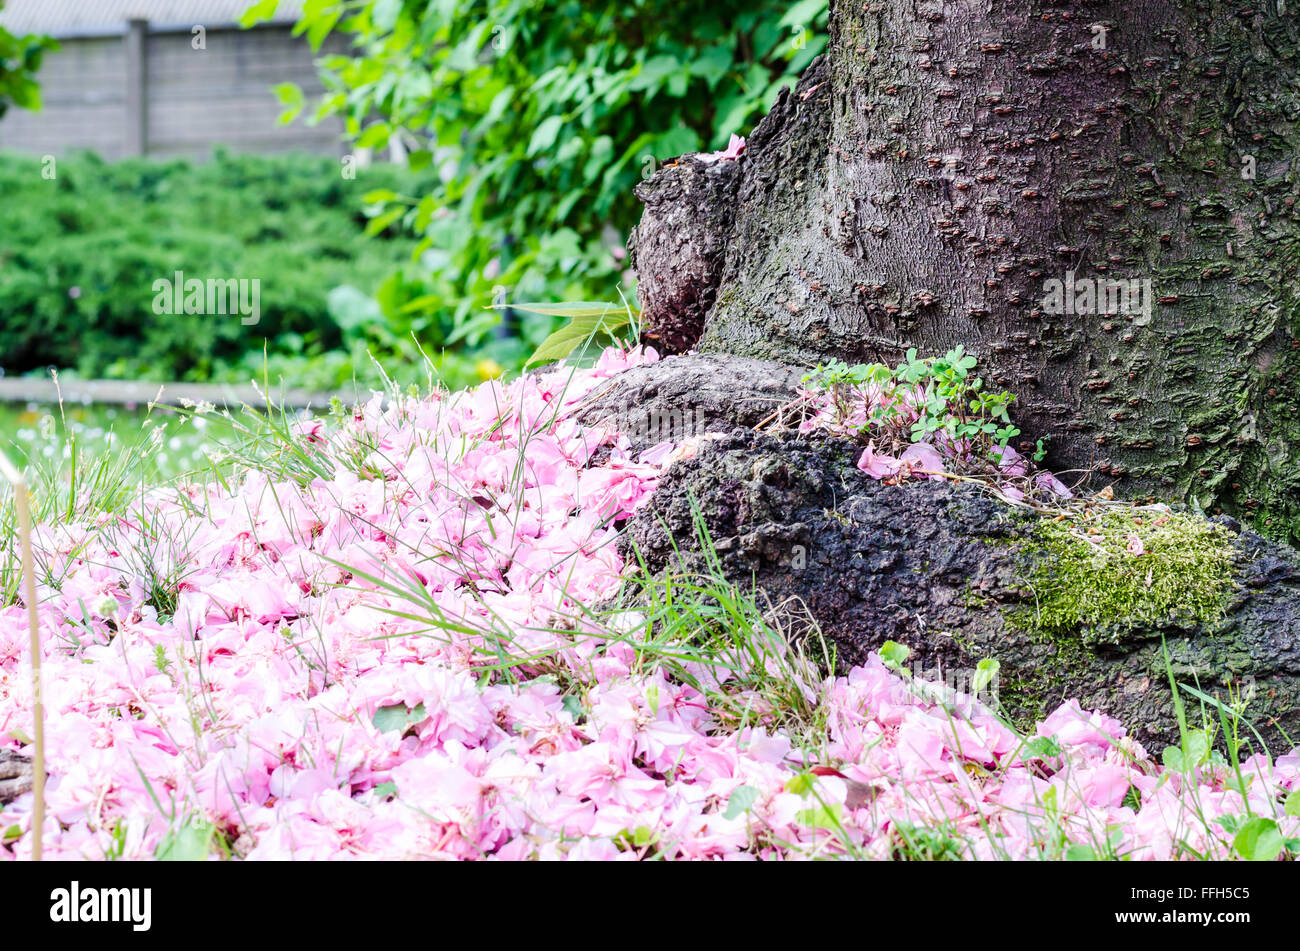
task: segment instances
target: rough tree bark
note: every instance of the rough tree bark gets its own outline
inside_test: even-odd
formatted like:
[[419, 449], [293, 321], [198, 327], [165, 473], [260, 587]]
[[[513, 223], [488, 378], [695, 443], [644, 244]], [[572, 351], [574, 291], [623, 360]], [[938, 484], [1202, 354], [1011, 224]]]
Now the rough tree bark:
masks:
[[[634, 245], [648, 337], [662, 348], [748, 355], [797, 364], [833, 357], [854, 361], [895, 361], [909, 345], [931, 354], [961, 344], [980, 357], [986, 379], [1017, 394], [1016, 419], [1028, 438], [1051, 435], [1050, 466], [1095, 469], [1128, 495], [1190, 500], [1245, 516], [1270, 536], [1300, 538], [1300, 233], [1295, 205], [1300, 137], [1300, 18], [1281, 0], [1146, 0], [1142, 2], [832, 0], [829, 49], [753, 132], [736, 174], [710, 172], [691, 159], [662, 170], [641, 190], [650, 207]], [[1078, 295], [1092, 279], [1150, 281], [1150, 307], [1129, 306], [1136, 313], [1052, 313], [1043, 298], [1072, 272]]]

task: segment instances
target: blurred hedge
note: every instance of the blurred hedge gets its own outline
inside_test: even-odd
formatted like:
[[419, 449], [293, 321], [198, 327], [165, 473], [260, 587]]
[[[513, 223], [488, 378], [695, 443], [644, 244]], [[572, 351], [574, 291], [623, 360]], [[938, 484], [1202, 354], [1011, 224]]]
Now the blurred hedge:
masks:
[[[394, 263], [408, 257], [414, 243], [395, 234], [363, 235], [369, 220], [363, 196], [376, 189], [418, 189], [425, 184], [409, 171], [382, 164], [358, 171], [355, 179], [344, 179], [338, 159], [311, 157], [233, 157], [220, 154], [210, 163], [127, 161], [110, 165], [91, 155], [58, 160], [53, 180], [43, 177], [40, 159], [0, 155], [0, 367], [10, 375], [56, 366], [89, 377], [202, 380], [247, 377], [262, 366], [264, 345], [271, 353], [273, 366], [295, 374], [299, 385], [328, 385], [348, 379], [368, 348], [391, 352], [401, 331], [417, 329], [426, 348], [436, 351], [442, 331], [436, 326], [415, 327], [387, 318], [371, 296], [388, 279]], [[178, 269], [188, 278], [257, 278], [261, 281], [260, 323], [245, 327], [238, 316], [166, 316], [153, 313], [154, 281], [171, 278]]]

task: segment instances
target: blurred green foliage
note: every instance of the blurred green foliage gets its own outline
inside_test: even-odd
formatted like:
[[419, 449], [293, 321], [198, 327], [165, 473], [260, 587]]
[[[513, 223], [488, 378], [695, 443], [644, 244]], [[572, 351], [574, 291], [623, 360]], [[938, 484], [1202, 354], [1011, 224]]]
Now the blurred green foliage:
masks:
[[[110, 165], [90, 155], [58, 159], [56, 166], [32, 157], [0, 156], [0, 368], [11, 375], [56, 366], [92, 378], [260, 381], [265, 361], [272, 376], [301, 387], [332, 387], [381, 376], [366, 354], [372, 353], [399, 376], [421, 380], [424, 369], [412, 333], [456, 385], [479, 378], [473, 364], [490, 354], [438, 356], [454, 329], [449, 319], [400, 309], [407, 297], [403, 275], [391, 273], [393, 262], [408, 256], [415, 242], [392, 226], [366, 237], [374, 209], [364, 197], [373, 190], [430, 188], [428, 178], [388, 164], [361, 169], [349, 180], [337, 159], [308, 157], [232, 157], [220, 153], [209, 163], [126, 161]], [[260, 279], [260, 322], [246, 327], [238, 316], [154, 314], [155, 282], [180, 271], [188, 278]]]
[[[340, 114], [357, 149], [393, 146], [408, 156], [409, 169], [378, 162], [349, 177], [332, 158], [218, 158], [210, 163], [125, 161], [111, 166], [90, 155], [57, 159], [0, 158], [0, 371], [21, 374], [54, 366], [90, 377], [245, 381], [269, 368], [272, 381], [327, 388], [389, 375], [400, 382], [424, 377], [424, 355], [453, 387], [523, 364], [563, 318], [499, 305], [525, 301], [616, 300], [625, 265], [624, 239], [640, 213], [632, 188], [664, 161], [686, 152], [724, 147], [732, 133], [745, 133], [824, 45], [827, 0], [561, 2], [552, 0], [307, 0], [298, 29], [318, 50], [331, 32], [351, 41], [349, 53], [320, 59], [327, 92], [314, 114]], [[180, 271], [187, 277], [261, 280], [260, 322], [247, 327], [236, 317], [154, 314], [154, 282]], [[0, 32], [0, 105], [40, 106], [33, 73], [50, 41]], [[289, 120], [307, 105], [299, 89], [278, 87]], [[244, 18], [249, 25], [274, 12], [276, 0], [259, 0]], [[512, 316], [508, 334], [498, 327], [503, 312]]]
[[[455, 342], [476, 346], [492, 336], [502, 310], [484, 310], [493, 302], [615, 300], [625, 263], [622, 244], [640, 214], [632, 187], [660, 163], [684, 153], [723, 148], [732, 133], [745, 134], [825, 44], [828, 0], [308, 0], [296, 28], [318, 51], [332, 33], [350, 41], [349, 55], [329, 54], [319, 60], [327, 90], [311, 119], [341, 114], [356, 148], [399, 147], [414, 169], [437, 169], [436, 185], [425, 192], [377, 192], [370, 197], [386, 207], [374, 220], [380, 226], [402, 227], [418, 237], [419, 266], [402, 271], [407, 308], [453, 321]], [[511, 331], [528, 339], [518, 353], [526, 357], [554, 325], [528, 322]], [[279, 86], [287, 122], [309, 107], [300, 88]], [[277, 0], [259, 0], [243, 17], [250, 26], [273, 14]]]
[[[44, 52], [58, 49], [57, 43], [48, 37], [34, 35], [14, 36], [0, 25], [0, 119], [11, 104], [38, 111], [41, 104], [39, 88], [34, 75], [39, 68]], [[0, 9], [4, 8], [4, 0], [0, 0]]]

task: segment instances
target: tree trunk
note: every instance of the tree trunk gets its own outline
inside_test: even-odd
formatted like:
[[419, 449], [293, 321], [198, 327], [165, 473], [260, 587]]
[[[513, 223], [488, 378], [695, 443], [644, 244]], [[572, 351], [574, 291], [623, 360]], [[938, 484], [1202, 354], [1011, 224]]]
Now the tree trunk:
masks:
[[[829, 48], [753, 133], [735, 176], [702, 178], [696, 159], [663, 169], [641, 190], [651, 207], [635, 239], [647, 338], [672, 352], [691, 348], [805, 364], [834, 357], [851, 361], [896, 361], [909, 346], [931, 355], [961, 344], [980, 358], [985, 379], [1018, 395], [1013, 412], [1026, 437], [1050, 436], [1049, 467], [1094, 469], [1131, 496], [1185, 499], [1244, 515], [1273, 537], [1300, 538], [1300, 236], [1295, 205], [1300, 137], [1300, 19], [1279, 0], [1147, 0], [1141, 3], [832, 1]], [[696, 267], [661, 266], [674, 253], [699, 262]], [[710, 208], [669, 205], [708, 200]]]

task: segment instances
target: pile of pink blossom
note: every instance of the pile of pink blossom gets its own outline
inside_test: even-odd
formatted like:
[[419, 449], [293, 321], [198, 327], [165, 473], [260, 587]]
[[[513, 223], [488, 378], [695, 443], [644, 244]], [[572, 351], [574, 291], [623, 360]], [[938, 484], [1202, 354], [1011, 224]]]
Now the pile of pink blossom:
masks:
[[[38, 535], [48, 770], [45, 854], [65, 858], [149, 858], [197, 841], [201, 854], [250, 858], [772, 858], [846, 855], [885, 858], [927, 842], [971, 858], [1059, 857], [1071, 848], [1135, 858], [1230, 854], [1234, 817], [1272, 817], [1286, 837], [1300, 834], [1281, 801], [1300, 781], [1300, 755], [1251, 757], [1237, 772], [1209, 765], [1189, 774], [1163, 770], [1113, 719], [1066, 702], [1026, 737], [963, 696], [927, 689], [875, 659], [844, 676], [806, 684], [825, 716], [812, 739], [717, 716], [702, 693], [642, 659], [593, 609], [616, 595], [629, 572], [613, 545], [620, 524], [650, 497], [662, 471], [698, 447], [665, 444], [634, 457], [618, 432], [578, 424], [577, 411], [613, 375], [656, 354], [611, 350], [591, 370], [568, 370], [422, 398], [376, 397], [340, 423], [305, 422], [295, 438], [331, 475], [279, 477], [251, 467], [227, 487], [215, 482], [157, 489], [120, 514], [40, 527]], [[0, 610], [0, 747], [30, 754], [33, 710], [24, 610], [17, 605]], [[0, 808], [0, 860], [31, 855], [31, 793]]]

